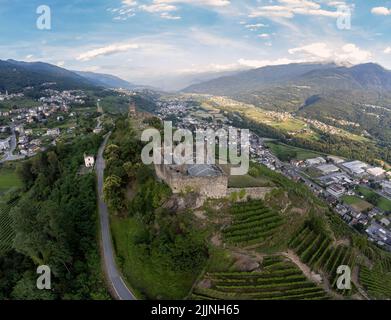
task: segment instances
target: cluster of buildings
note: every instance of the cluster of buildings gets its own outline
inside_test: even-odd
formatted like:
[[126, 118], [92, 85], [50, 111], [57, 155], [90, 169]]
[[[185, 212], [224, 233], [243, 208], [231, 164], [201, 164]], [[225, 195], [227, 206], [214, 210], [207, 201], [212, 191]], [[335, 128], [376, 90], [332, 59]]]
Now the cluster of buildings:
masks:
[[[44, 128], [54, 126], [56, 122], [61, 123], [65, 120], [65, 117], [73, 117], [77, 114], [71, 111], [71, 105], [81, 105], [85, 103], [85, 94], [81, 91], [76, 90], [68, 91], [60, 91], [48, 89], [43, 92], [44, 96], [37, 100], [42, 104], [32, 107], [19, 107], [0, 111], [0, 116], [4, 117], [9, 120], [9, 125], [0, 128], [0, 132], [9, 136], [4, 139], [0, 140], [0, 152], [4, 153], [2, 161], [15, 160], [21, 157], [32, 156], [45, 149], [44, 144], [55, 144], [57, 139], [61, 132], [59, 128]], [[5, 95], [11, 99], [17, 96], [23, 96], [23, 94]], [[36, 125], [39, 125], [40, 129], [34, 130]], [[50, 125], [46, 123], [50, 120]]]
[[3, 93], [0, 92], [0, 101], [5, 101], [10, 100], [16, 98], [20, 98], [24, 96], [24, 94], [22, 93], [15, 93], [9, 94], [7, 90]]
[[[286, 163], [279, 160], [265, 144], [265, 139], [251, 132], [250, 141], [250, 152], [253, 160], [294, 180], [303, 182], [317, 195], [325, 200], [336, 213], [351, 226], [361, 224], [365, 228], [369, 239], [391, 251], [391, 225], [387, 213], [380, 209], [372, 206], [365, 211], [359, 211], [343, 201], [343, 196], [348, 195], [359, 197], [356, 192], [356, 187], [362, 185], [370, 189], [371, 183], [376, 182], [382, 189], [373, 191], [391, 198], [391, 174], [380, 167], [375, 167], [358, 160], [349, 161], [335, 156], [321, 156], [314, 158], [300, 161], [296, 160]], [[193, 131], [197, 129], [215, 129], [223, 128], [228, 130], [232, 123], [225, 114], [217, 111], [205, 110], [197, 105], [180, 100], [178, 101], [161, 102], [157, 112], [159, 117], [164, 120], [168, 120], [174, 114], [177, 121], [175, 125], [179, 128], [185, 128]], [[183, 181], [199, 181], [195, 177], [191, 177], [191, 172], [187, 169], [170, 168], [166, 169], [157, 168], [158, 175], [170, 184], [175, 189], [181, 190], [181, 186], [186, 185]], [[313, 125], [329, 132], [333, 128], [322, 123], [310, 120], [309, 125]], [[225, 193], [225, 181], [215, 191]], [[212, 174], [206, 180], [217, 180], [216, 176]], [[315, 172], [315, 176], [308, 175], [308, 171]], [[224, 175], [220, 178], [224, 181]], [[206, 189], [208, 184], [204, 183]]]
[[[319, 174], [306, 180], [308, 184], [318, 195], [322, 196], [337, 213], [350, 225], [361, 225], [365, 228], [369, 239], [381, 246], [391, 251], [391, 229], [390, 218], [387, 217], [391, 212], [387, 212], [365, 201], [361, 195], [356, 191], [358, 186], [363, 186], [372, 192], [391, 200], [391, 173], [380, 167], [375, 167], [361, 161], [356, 160], [352, 161], [347, 161], [341, 158], [333, 156], [319, 157], [302, 161], [294, 161], [293, 164], [299, 172], [306, 173], [306, 169], [311, 168]], [[344, 196], [352, 196], [354, 199], [363, 200], [359, 207], [346, 202]], [[375, 182], [380, 188], [375, 190], [371, 187]]]

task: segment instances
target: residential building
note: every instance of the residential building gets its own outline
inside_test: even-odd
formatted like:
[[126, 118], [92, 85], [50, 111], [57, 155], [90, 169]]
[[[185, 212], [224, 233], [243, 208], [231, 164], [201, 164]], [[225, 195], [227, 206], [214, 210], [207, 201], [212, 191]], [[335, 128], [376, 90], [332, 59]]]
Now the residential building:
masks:
[[338, 198], [344, 195], [346, 191], [346, 190], [343, 186], [338, 184], [334, 184], [327, 188], [326, 191], [335, 197]]
[[10, 148], [10, 138], [6, 138], [8, 139], [0, 140], [0, 150], [6, 150]]
[[84, 154], [84, 158], [85, 166], [88, 168], [90, 168], [94, 167], [95, 161], [94, 156], [90, 155], [88, 155]]

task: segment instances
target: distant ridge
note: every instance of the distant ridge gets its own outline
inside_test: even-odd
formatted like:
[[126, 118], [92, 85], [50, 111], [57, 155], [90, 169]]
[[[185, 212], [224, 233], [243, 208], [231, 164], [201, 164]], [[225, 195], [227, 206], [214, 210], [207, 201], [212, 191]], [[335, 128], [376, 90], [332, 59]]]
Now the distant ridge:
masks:
[[247, 93], [247, 94], [275, 86], [300, 85], [322, 87], [322, 90], [331, 90], [344, 88], [350, 90], [358, 89], [384, 91], [391, 90], [391, 72], [383, 68], [379, 65], [371, 63], [363, 64], [350, 67], [338, 66], [335, 64], [307, 64], [292, 64], [273, 66], [268, 66], [248, 71], [244, 71], [230, 76], [222, 77], [190, 86], [184, 89], [183, 92], [201, 93], [205, 93], [217, 95], [226, 95], [230, 96]]
[[83, 77], [87, 79], [93, 83], [99, 86], [102, 86], [108, 88], [120, 88], [132, 90], [138, 88], [142, 87], [143, 86], [136, 85], [120, 78], [112, 75], [99, 73], [83, 71], [74, 71], [74, 72]]
[[91, 88], [96, 86], [92, 82], [71, 71], [47, 63], [39, 62], [26, 62], [11, 60], [0, 60], [0, 91], [8, 90], [9, 92], [18, 91], [29, 86], [41, 86], [46, 83], [55, 83], [55, 87], [59, 89], [76, 89]]

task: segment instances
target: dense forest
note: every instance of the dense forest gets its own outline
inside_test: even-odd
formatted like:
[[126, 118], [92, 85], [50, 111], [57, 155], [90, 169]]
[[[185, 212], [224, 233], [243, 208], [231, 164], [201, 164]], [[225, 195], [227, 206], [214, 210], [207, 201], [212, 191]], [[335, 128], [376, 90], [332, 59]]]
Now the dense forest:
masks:
[[[96, 205], [95, 173], [79, 174], [79, 169], [83, 162], [83, 153], [95, 154], [103, 138], [91, 134], [78, 138], [71, 144], [59, 144], [29, 160], [23, 162], [17, 170], [23, 182], [23, 190], [12, 196], [18, 198], [17, 204], [11, 211], [15, 236], [12, 250], [0, 257], [0, 299], [108, 299], [110, 295], [106, 291], [100, 266], [100, 260], [97, 237], [98, 233], [98, 225]], [[36, 286], [37, 276], [36, 270], [38, 265], [48, 265], [51, 270], [51, 290], [38, 290]]]

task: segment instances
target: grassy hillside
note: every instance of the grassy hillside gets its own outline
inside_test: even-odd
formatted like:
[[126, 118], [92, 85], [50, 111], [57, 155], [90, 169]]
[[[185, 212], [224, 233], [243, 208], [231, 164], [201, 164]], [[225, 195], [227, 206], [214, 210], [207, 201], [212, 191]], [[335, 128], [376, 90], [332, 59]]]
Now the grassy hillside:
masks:
[[[380, 277], [388, 279], [391, 268], [391, 254], [385, 252], [368, 242], [365, 236], [352, 229], [333, 212], [303, 184], [294, 182], [286, 177], [252, 162], [248, 175], [230, 180], [230, 186], [241, 187], [260, 185], [271, 188], [262, 200], [248, 199], [245, 192], [239, 197], [205, 201], [202, 205], [197, 194], [190, 191], [174, 195], [168, 192], [168, 187], [157, 180], [152, 169], [138, 164], [138, 144], [133, 140], [137, 132], [130, 127], [136, 122], [127, 119], [118, 121], [110, 143], [106, 150], [107, 168], [107, 200], [112, 213], [112, 231], [118, 262], [127, 281], [142, 297], [158, 299], [359, 299], [389, 297], [389, 292], [377, 282]], [[348, 265], [353, 272], [352, 289], [339, 290], [336, 286], [338, 277], [337, 270], [339, 265]], [[376, 270], [376, 277], [370, 278], [365, 270]]]

